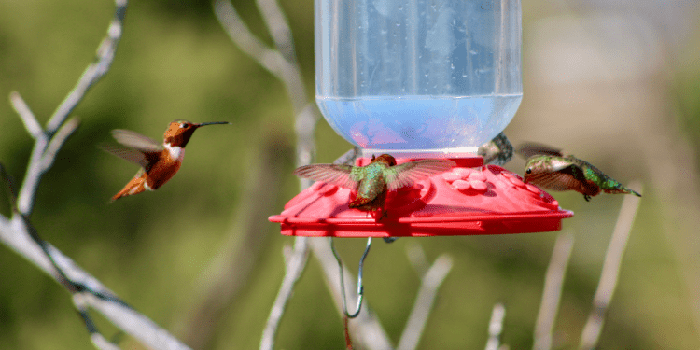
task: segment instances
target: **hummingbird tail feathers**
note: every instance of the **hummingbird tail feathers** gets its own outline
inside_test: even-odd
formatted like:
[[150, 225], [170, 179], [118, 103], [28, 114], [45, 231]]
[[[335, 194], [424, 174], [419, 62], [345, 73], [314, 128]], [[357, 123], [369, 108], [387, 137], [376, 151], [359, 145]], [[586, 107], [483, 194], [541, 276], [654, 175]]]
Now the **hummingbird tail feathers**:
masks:
[[620, 188], [618, 189], [607, 189], [603, 190], [607, 193], [616, 194], [633, 194], [639, 197], [642, 197], [642, 195], [636, 191], [626, 188]]
[[141, 176], [137, 176], [132, 179], [126, 186], [115, 195], [111, 199], [111, 203], [122, 197], [128, 196], [140, 193], [146, 190], [146, 184], [145, 177]]
[[351, 208], [356, 208], [361, 207], [372, 202], [372, 199], [366, 198], [357, 198], [357, 199], [351, 202], [350, 202], [348, 206]]

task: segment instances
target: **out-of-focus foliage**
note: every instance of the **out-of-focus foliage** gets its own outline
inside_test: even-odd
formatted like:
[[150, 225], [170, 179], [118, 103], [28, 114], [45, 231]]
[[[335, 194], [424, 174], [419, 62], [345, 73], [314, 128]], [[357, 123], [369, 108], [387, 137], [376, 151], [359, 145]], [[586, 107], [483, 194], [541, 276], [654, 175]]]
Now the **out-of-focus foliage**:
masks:
[[[32, 220], [42, 235], [141, 312], [179, 336], [206, 280], [207, 266], [232, 232], [236, 212], [256, 198], [242, 198], [243, 182], [259, 151], [270, 135], [293, 144], [293, 115], [283, 85], [234, 46], [216, 21], [208, 1], [150, 1], [131, 1], [121, 43], [111, 70], [73, 112], [83, 122], [42, 182]], [[654, 10], [636, 12], [633, 18], [623, 0], [616, 6], [593, 2], [524, 1], [524, 101], [507, 132], [513, 142], [534, 141], [552, 144], [593, 163], [625, 184], [634, 178], [644, 181], [644, 195], [623, 262], [620, 283], [610, 308], [600, 343], [600, 349], [697, 349], [700, 345], [697, 279], [700, 265], [693, 257], [697, 230], [698, 174], [700, 66], [696, 57], [700, 48], [697, 4], [672, 2], [683, 11], [658, 10], [681, 24], [673, 34], [663, 30]], [[481, 349], [487, 338], [487, 325], [494, 302], [503, 301], [507, 309], [502, 340], [516, 350], [530, 347], [545, 271], [557, 232], [516, 235], [402, 239], [392, 245], [376, 244], [365, 264], [365, 295], [393, 340], [398, 341], [420, 282], [406, 259], [405, 246], [413, 241], [423, 245], [430, 260], [447, 251], [456, 261], [444, 284], [420, 345], [422, 349]], [[0, 1], [0, 160], [17, 180], [22, 178], [33, 142], [4, 96], [18, 90], [44, 123], [90, 62], [112, 16], [112, 1], [32, 1]], [[0, 349], [92, 349], [88, 335], [61, 288], [9, 249], [0, 246]], [[622, 200], [619, 196], [603, 195], [586, 204], [577, 193], [554, 193], [561, 205], [577, 214], [563, 225], [576, 236], [555, 333], [557, 348], [575, 348], [588, 313], [610, 235]], [[124, 127], [159, 139], [170, 120], [182, 118], [197, 121], [229, 120], [234, 125], [205, 128], [194, 135], [181, 170], [163, 189], [107, 203], [138, 169], [99, 150], [96, 145], [110, 141], [109, 130]], [[220, 324], [200, 326], [218, 328], [212, 349], [252, 349], [256, 347], [284, 271], [281, 247], [293, 240], [279, 235], [279, 226], [267, 225], [265, 247], [254, 258], [255, 269]], [[311, 259], [282, 322], [276, 344], [283, 349], [340, 348], [343, 344], [342, 323], [331, 301], [318, 264]], [[281, 1], [292, 26], [298, 56], [310, 96], [313, 89], [313, 1]], [[350, 148], [323, 120], [319, 123], [317, 160], [328, 163]], [[253, 32], [270, 41], [253, 1], [233, 2]], [[298, 191], [290, 160], [275, 213]], [[344, 239], [337, 246], [347, 262], [358, 259], [364, 242]], [[126, 337], [121, 348], [139, 349], [143, 346]], [[107, 335], [117, 331], [98, 317], [98, 324]], [[514, 160], [507, 168], [521, 173], [523, 160]], [[7, 199], [0, 198], [0, 211], [8, 215]]]

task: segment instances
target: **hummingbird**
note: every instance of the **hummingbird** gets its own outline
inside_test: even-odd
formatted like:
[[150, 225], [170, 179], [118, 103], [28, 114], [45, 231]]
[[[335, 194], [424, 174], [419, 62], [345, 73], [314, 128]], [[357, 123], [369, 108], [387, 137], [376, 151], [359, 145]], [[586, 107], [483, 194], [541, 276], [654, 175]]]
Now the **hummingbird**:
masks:
[[525, 174], [525, 183], [532, 183], [542, 188], [561, 191], [566, 190], [574, 190], [582, 193], [586, 202], [602, 191], [607, 193], [622, 194], [632, 194], [641, 197], [639, 193], [631, 189], [626, 188], [620, 183], [605, 174], [589, 162], [579, 159], [570, 154], [566, 156], [558, 149], [536, 144], [527, 144], [519, 148], [517, 152], [527, 158]]
[[504, 133], [502, 132], [491, 140], [478, 148], [477, 154], [483, 157], [483, 164], [493, 164], [501, 166], [511, 160], [513, 152], [513, 148], [510, 142]]
[[414, 182], [423, 178], [449, 170], [456, 164], [451, 160], [437, 159], [410, 161], [398, 165], [394, 157], [388, 154], [383, 154], [375, 158], [372, 154], [371, 162], [365, 166], [355, 166], [343, 164], [313, 164], [300, 167], [293, 171], [295, 175], [357, 191], [356, 198], [349, 203], [349, 207], [369, 212], [382, 211], [380, 219], [386, 216], [385, 205], [387, 191], [413, 186]]
[[111, 203], [122, 197], [137, 194], [146, 190], [156, 190], [172, 178], [179, 169], [185, 154], [185, 149], [194, 131], [203, 126], [217, 124], [231, 124], [227, 122], [215, 122], [195, 123], [185, 120], [175, 120], [169, 124], [169, 128], [165, 131], [163, 143], [160, 144], [148, 137], [128, 130], [113, 130], [112, 135], [122, 146], [105, 145], [101, 147], [113, 155], [140, 165], [141, 169], [124, 188], [111, 198]]

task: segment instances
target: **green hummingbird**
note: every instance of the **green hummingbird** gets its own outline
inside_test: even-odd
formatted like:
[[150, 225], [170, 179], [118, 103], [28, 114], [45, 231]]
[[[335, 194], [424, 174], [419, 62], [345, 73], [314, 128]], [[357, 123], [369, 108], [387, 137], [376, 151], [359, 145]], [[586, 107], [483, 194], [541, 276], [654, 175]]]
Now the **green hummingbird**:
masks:
[[477, 154], [483, 157], [483, 164], [493, 164], [501, 166], [511, 160], [513, 152], [513, 148], [505, 134], [502, 132], [491, 140], [478, 148]]
[[357, 193], [356, 198], [349, 203], [349, 208], [356, 208], [363, 211], [374, 212], [382, 209], [382, 217], [386, 217], [385, 205], [386, 193], [390, 190], [397, 190], [401, 188], [413, 186], [414, 182], [423, 178], [446, 171], [455, 166], [453, 161], [441, 159], [436, 159], [409, 161], [398, 165], [394, 157], [388, 154], [383, 154], [375, 158], [373, 155], [370, 163], [365, 166], [355, 166], [343, 164], [313, 164], [300, 167], [293, 171], [295, 175], [353, 190]]
[[579, 159], [571, 155], [566, 156], [558, 149], [536, 144], [526, 144], [518, 149], [518, 153], [527, 159], [525, 174], [525, 183], [532, 183], [542, 188], [559, 191], [568, 190], [574, 190], [583, 194], [585, 200], [588, 201], [602, 191], [617, 194], [632, 194], [641, 197], [639, 193], [631, 189], [626, 188], [620, 183], [605, 174], [589, 162]]

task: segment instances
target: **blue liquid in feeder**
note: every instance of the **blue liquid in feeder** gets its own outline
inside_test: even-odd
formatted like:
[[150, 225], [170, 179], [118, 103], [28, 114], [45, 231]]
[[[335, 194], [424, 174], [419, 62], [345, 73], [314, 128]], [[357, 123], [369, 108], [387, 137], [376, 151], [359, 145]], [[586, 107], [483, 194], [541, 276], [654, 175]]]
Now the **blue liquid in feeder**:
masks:
[[419, 95], [401, 96], [368, 96], [361, 98], [329, 98], [317, 100], [322, 109], [322, 114], [335, 116], [329, 120], [334, 130], [351, 142], [364, 148], [373, 148], [400, 149], [404, 148], [419, 149], [430, 149], [453, 148], [480, 145], [504, 129], [515, 113], [522, 99], [522, 93], [521, 94], [499, 95], [464, 97], [448, 97]]
[[480, 146], [503, 130], [513, 117], [522, 99], [521, 60], [521, 13], [519, 0], [480, 1], [464, 0], [316, 0], [316, 102], [334, 130], [350, 142], [365, 149], [408, 149], [429, 152]]

